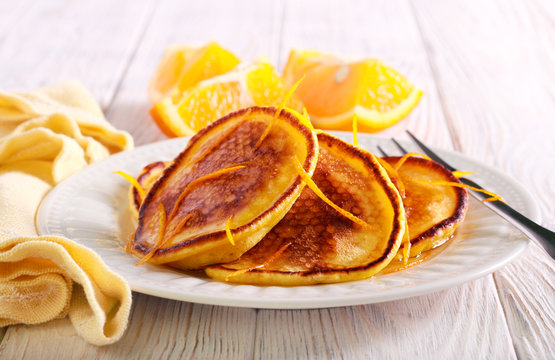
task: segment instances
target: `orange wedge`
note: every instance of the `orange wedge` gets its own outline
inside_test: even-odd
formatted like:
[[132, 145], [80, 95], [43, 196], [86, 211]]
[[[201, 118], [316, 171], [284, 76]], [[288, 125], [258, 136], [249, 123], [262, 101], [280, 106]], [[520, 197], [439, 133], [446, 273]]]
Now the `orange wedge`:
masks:
[[374, 132], [379, 131], [396, 123], [405, 117], [417, 104], [423, 92], [412, 84], [402, 75], [395, 70], [379, 60], [369, 58], [353, 62], [349, 62], [333, 55], [325, 54], [315, 51], [292, 50], [284, 70], [284, 81], [289, 87], [304, 75], [305, 77], [298, 87], [296, 94], [306, 107], [312, 122], [316, 127], [324, 129], [351, 130], [356, 116], [359, 131]]
[[185, 44], [168, 46], [152, 78], [148, 88], [149, 99], [154, 103], [160, 102], [163, 98], [177, 96], [182, 92], [201, 81], [227, 72], [239, 64], [239, 59], [233, 54], [213, 41], [203, 46], [194, 46]]
[[[244, 64], [225, 74], [200, 82], [183, 93], [178, 99], [167, 98], [159, 102], [151, 109], [150, 114], [164, 133], [171, 137], [192, 135], [209, 124], [229, 113], [250, 106], [263, 106], [280, 104], [285, 97], [288, 89], [283, 83], [281, 78], [270, 64], [265, 61], [259, 61], [252, 64]], [[287, 105], [291, 108], [299, 110], [303, 107], [299, 101], [294, 98]]]

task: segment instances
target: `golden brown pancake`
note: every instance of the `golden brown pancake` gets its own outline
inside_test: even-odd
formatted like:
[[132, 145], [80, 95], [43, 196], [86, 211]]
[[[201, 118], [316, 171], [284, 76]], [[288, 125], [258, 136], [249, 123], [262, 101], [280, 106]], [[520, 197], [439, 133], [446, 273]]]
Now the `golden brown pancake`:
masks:
[[383, 169], [372, 154], [344, 142], [337, 138], [323, 132], [318, 134], [320, 153], [316, 170], [312, 178], [321, 190], [332, 202], [370, 224], [370, 229], [355, 223], [339, 213], [317, 196], [309, 187], [305, 187], [301, 195], [287, 214], [260, 242], [235, 261], [224, 264], [209, 266], [205, 270], [210, 277], [231, 282], [267, 285], [302, 285], [348, 281], [368, 278], [382, 269], [396, 254], [405, 230], [405, 216], [400, 195]]
[[[433, 161], [418, 157], [410, 156], [397, 170], [397, 174], [404, 187], [404, 193], [403, 202], [407, 218], [409, 235], [411, 244], [410, 253], [411, 257], [417, 256], [424, 251], [434, 248], [442, 244], [452, 236], [455, 230], [463, 222], [468, 206], [468, 195], [466, 189], [445, 185], [435, 185], [429, 183], [439, 181], [460, 183], [459, 179], [443, 166]], [[394, 168], [400, 157], [384, 157], [383, 159]], [[394, 173], [389, 175], [395, 177]]]
[[[286, 110], [281, 111], [274, 122], [276, 108], [253, 107], [232, 113], [216, 121], [196, 134], [189, 142], [186, 148], [166, 169], [147, 194], [139, 210], [138, 225], [129, 251], [142, 259], [158, 244], [162, 243], [149, 261], [158, 264], [165, 263], [183, 269], [197, 269], [206, 265], [234, 260], [256, 244], [289, 210], [302, 191], [304, 184], [296, 171], [292, 158], [297, 158], [308, 173], [312, 174], [316, 166], [318, 154], [318, 143], [315, 133], [299, 115]], [[228, 220], [235, 245], [226, 238], [225, 225]], [[269, 132], [262, 142], [258, 141], [269, 127]]]

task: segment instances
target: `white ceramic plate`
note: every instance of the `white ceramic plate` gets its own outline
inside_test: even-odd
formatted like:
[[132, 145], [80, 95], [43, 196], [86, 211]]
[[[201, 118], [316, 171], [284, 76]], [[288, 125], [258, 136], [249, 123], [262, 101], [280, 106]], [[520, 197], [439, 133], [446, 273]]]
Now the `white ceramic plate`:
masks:
[[[475, 200], [471, 200], [467, 216], [451, 244], [437, 256], [428, 261], [407, 270], [386, 275], [380, 275], [366, 280], [335, 284], [291, 287], [236, 285], [215, 281], [205, 277], [194, 276], [166, 267], [147, 264], [135, 266], [137, 259], [123, 252], [124, 242], [134, 229], [127, 209], [128, 203], [127, 197], [128, 183], [112, 171], [121, 170], [137, 175], [144, 165], [157, 160], [170, 160], [185, 147], [187, 139], [180, 138], [152, 144], [119, 154], [92, 165], [64, 181], [53, 189], [42, 202], [36, 220], [39, 233], [65, 236], [97, 252], [110, 268], [124, 277], [134, 291], [165, 298], [209, 304], [244, 307], [297, 309], [330, 307], [374, 303], [410, 297], [432, 292], [472, 280], [490, 273], [512, 260], [526, 248], [528, 241], [521, 233]], [[507, 202], [533, 219], [538, 219], [538, 210], [531, 197], [523, 187], [499, 171], [456, 153], [445, 151], [437, 152], [459, 169], [480, 174], [475, 177], [482, 185], [504, 197]], [[390, 140], [359, 134], [359, 145], [375, 153], [377, 143], [394, 153]], [[334, 133], [348, 141], [352, 141], [350, 133]], [[417, 150], [410, 144], [406, 144], [409, 149]]]

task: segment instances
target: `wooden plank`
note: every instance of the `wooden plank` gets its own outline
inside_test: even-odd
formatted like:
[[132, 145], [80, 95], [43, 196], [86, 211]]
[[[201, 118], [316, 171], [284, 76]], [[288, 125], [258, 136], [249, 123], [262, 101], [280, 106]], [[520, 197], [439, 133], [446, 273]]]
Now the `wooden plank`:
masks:
[[495, 358], [505, 359], [516, 358], [510, 337], [502, 335], [507, 331], [504, 316], [499, 310], [496, 291], [490, 276], [462, 286], [435, 293], [431, 295], [379, 304], [316, 310], [260, 310], [257, 319], [255, 358], [272, 359], [298, 358], [302, 359], [331, 358], [360, 359], [365, 358], [388, 359], [411, 358], [423, 359], [458, 358], [464, 359]]
[[[555, 144], [552, 138], [555, 133], [555, 124], [552, 120], [555, 113], [554, 86], [555, 38], [553, 12], [546, 12], [542, 3], [517, 1], [505, 2], [493, 1], [481, 2], [479, 8], [463, 1], [457, 4], [426, 1], [415, 3], [413, 8], [432, 60], [433, 68], [445, 106], [448, 110], [450, 126], [459, 149], [492, 165], [499, 167], [525, 185], [539, 204], [543, 224], [555, 229], [555, 188], [553, 184]], [[524, 358], [548, 358], [552, 356], [555, 309], [552, 305], [554, 300], [553, 285], [555, 278], [548, 255], [533, 246], [525, 255], [494, 275], [517, 354]]]
[[70, 79], [78, 79], [88, 88], [103, 107], [110, 102], [126, 67], [132, 51], [136, 46], [151, 11], [150, 0], [135, 1], [131, 0], [115, 1], [106, 0], [96, 1], [81, 1], [58, 0], [46, 2], [3, 2], [2, 8], [8, 7], [7, 12], [0, 12], [0, 69], [0, 82], [2, 88], [27, 90]]
[[252, 358], [252, 342], [255, 332], [255, 310], [203, 305], [167, 300], [140, 294], [134, 294], [134, 304], [128, 329], [122, 339], [115, 344], [101, 347], [92, 346], [79, 337], [67, 319], [53, 321], [41, 326], [14, 326], [10, 328], [3, 343], [0, 347], [0, 358], [13, 359], [63, 359], [68, 358], [91, 359], [128, 359], [132, 358], [165, 359], [199, 358], [243, 359]]
[[551, 357], [555, 352], [555, 318], [554, 314], [555, 302], [555, 262], [549, 257], [535, 244], [531, 244], [526, 255], [520, 257], [501, 271], [495, 273], [495, 280], [498, 285], [500, 299], [505, 311], [507, 323], [515, 343], [515, 350], [520, 358], [542, 359]]
[[149, 27], [128, 71], [114, 102], [108, 110], [107, 116], [115, 126], [130, 131], [133, 135], [137, 144], [143, 144], [167, 138], [158, 130], [147, 111], [152, 105], [147, 98], [147, 86], [164, 50], [168, 45], [176, 43], [205, 43], [213, 40], [233, 52], [244, 61], [251, 61], [264, 55], [276, 60], [278, 51], [282, 5], [280, 1], [262, 2], [254, 0], [244, 1], [218, 1], [213, 0], [204, 2], [189, 1], [184, 6], [182, 1], [162, 1], [154, 14]]

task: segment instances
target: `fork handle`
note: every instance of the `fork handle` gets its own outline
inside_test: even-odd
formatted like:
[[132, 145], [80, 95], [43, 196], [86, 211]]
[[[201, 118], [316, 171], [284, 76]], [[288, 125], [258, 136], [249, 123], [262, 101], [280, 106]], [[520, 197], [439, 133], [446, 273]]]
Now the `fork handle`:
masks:
[[[532, 239], [536, 239], [552, 258], [555, 259], [555, 232], [543, 227], [520, 213], [502, 201], [495, 201], [493, 202], [483, 202], [486, 206], [523, 232], [526, 236]], [[484, 188], [473, 181], [466, 178], [460, 178], [461, 182], [467, 185], [482, 189]], [[479, 200], [483, 200], [487, 197], [481, 193], [469, 190], [472, 195]]]

